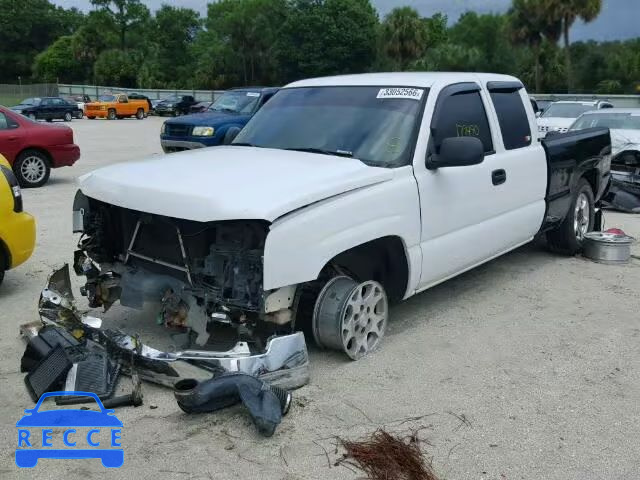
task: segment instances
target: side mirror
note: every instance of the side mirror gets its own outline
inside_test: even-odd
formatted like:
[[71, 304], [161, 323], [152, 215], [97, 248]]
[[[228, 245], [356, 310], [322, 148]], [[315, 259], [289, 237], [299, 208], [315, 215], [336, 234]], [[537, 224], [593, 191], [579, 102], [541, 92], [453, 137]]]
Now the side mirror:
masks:
[[541, 116], [543, 112], [542, 111], [539, 111], [535, 112], [536, 119], [537, 118], [541, 117]]
[[438, 154], [432, 154], [427, 157], [426, 165], [427, 169], [432, 170], [445, 167], [454, 167], [467, 166], [479, 164], [485, 159], [484, 146], [479, 138], [475, 137], [450, 137], [444, 139], [440, 146], [440, 150]]

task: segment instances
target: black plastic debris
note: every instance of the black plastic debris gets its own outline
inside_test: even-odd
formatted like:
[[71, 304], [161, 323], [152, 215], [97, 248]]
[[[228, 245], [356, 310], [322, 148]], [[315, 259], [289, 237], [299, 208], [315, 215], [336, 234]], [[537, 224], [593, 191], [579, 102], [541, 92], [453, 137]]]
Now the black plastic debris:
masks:
[[[120, 371], [120, 364], [111, 362], [105, 351], [95, 345], [91, 350], [87, 349], [84, 353], [84, 358], [75, 363], [68, 373], [64, 387], [64, 391], [77, 391], [90, 392], [94, 393], [102, 400], [109, 398], [112, 396]], [[94, 401], [92, 397], [82, 397], [62, 396], [56, 398], [56, 404], [61, 405], [66, 405], [90, 402]]]
[[79, 345], [78, 340], [72, 336], [69, 332], [64, 329], [54, 326], [45, 326], [39, 331], [38, 335], [30, 339], [21, 360], [21, 372], [30, 372], [41, 360], [49, 355], [55, 347], [59, 346], [65, 348]]
[[60, 346], [56, 346], [53, 350], [34, 367], [25, 377], [25, 384], [30, 395], [33, 401], [37, 402], [43, 393], [59, 390], [66, 378], [67, 373], [71, 368], [73, 364], [67, 355], [64, 348]]
[[288, 412], [291, 404], [292, 395], [289, 391], [276, 387], [270, 386], [264, 382], [250, 375], [242, 373], [227, 373], [202, 382], [192, 379], [181, 380], [175, 384], [174, 393], [179, 407], [186, 413], [192, 413], [213, 412], [236, 404], [241, 402], [248, 410], [259, 433], [268, 437], [273, 435], [277, 426]]

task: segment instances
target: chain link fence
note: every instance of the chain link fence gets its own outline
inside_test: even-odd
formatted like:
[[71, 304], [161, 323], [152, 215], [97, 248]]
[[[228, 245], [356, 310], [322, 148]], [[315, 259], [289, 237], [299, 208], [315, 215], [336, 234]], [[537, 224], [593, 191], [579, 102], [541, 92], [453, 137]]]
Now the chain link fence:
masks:
[[182, 90], [160, 89], [134, 89], [115, 87], [87, 85], [58, 84], [58, 90], [60, 95], [74, 95], [81, 94], [88, 95], [93, 99], [101, 95], [111, 93], [124, 93], [128, 94], [135, 93], [144, 95], [151, 99], [163, 99], [173, 95], [193, 95], [197, 101], [213, 101], [225, 91], [221, 90]]
[[21, 100], [31, 97], [35, 97], [58, 96], [59, 93], [58, 84], [0, 84], [0, 105], [11, 106], [19, 104]]

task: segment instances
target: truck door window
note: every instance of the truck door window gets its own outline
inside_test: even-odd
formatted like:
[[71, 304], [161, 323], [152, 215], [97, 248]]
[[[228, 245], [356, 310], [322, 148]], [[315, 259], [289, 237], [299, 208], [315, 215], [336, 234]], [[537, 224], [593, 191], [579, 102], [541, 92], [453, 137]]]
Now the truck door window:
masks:
[[494, 152], [491, 133], [485, 109], [479, 91], [473, 91], [471, 92], [464, 92], [450, 96], [444, 99], [440, 115], [435, 129], [436, 133], [433, 138], [434, 144], [438, 147], [445, 138], [467, 136], [474, 136], [478, 138], [482, 141], [486, 153]]
[[490, 95], [496, 111], [504, 143], [505, 149], [510, 150], [525, 147], [531, 144], [531, 133], [529, 121], [519, 90], [514, 90], [510, 91], [491, 91]]

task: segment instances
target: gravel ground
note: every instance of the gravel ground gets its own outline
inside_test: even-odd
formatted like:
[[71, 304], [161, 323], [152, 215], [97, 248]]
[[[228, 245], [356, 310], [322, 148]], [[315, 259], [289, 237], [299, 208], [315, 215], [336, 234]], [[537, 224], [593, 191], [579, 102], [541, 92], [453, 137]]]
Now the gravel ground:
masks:
[[[71, 260], [76, 240], [71, 233], [71, 208], [77, 177], [98, 167], [161, 152], [158, 136], [161, 120], [153, 117], [142, 121], [72, 121], [76, 139], [83, 153], [77, 166], [54, 171], [47, 187], [24, 192], [26, 207], [38, 220], [37, 250], [30, 262], [8, 273], [0, 292], [0, 318], [4, 332], [0, 341], [2, 387], [0, 397], [0, 478], [63, 478], [288, 479], [356, 479], [359, 475], [336, 465], [335, 436], [355, 439], [380, 427], [403, 433], [417, 427], [435, 469], [441, 479], [580, 479], [636, 479], [640, 470], [640, 304], [636, 289], [640, 282], [639, 260], [623, 266], [599, 265], [578, 257], [565, 258], [552, 255], [534, 243], [419, 295], [393, 309], [389, 331], [380, 351], [358, 362], [348, 362], [340, 355], [311, 349], [311, 384], [295, 392], [294, 407], [271, 439], [259, 438], [242, 408], [232, 408], [222, 413], [188, 416], [179, 410], [169, 389], [144, 384], [145, 406], [116, 411], [124, 426], [125, 465], [120, 469], [106, 471], [97, 460], [72, 461], [44, 460], [34, 469], [20, 471], [15, 467], [16, 422], [31, 404], [18, 365], [25, 345], [18, 335], [18, 324], [37, 319], [35, 302], [51, 268]], [[619, 226], [640, 239], [639, 217], [610, 213], [606, 217], [608, 226]], [[124, 391], [129, 383], [126, 377], [119, 387]]]

